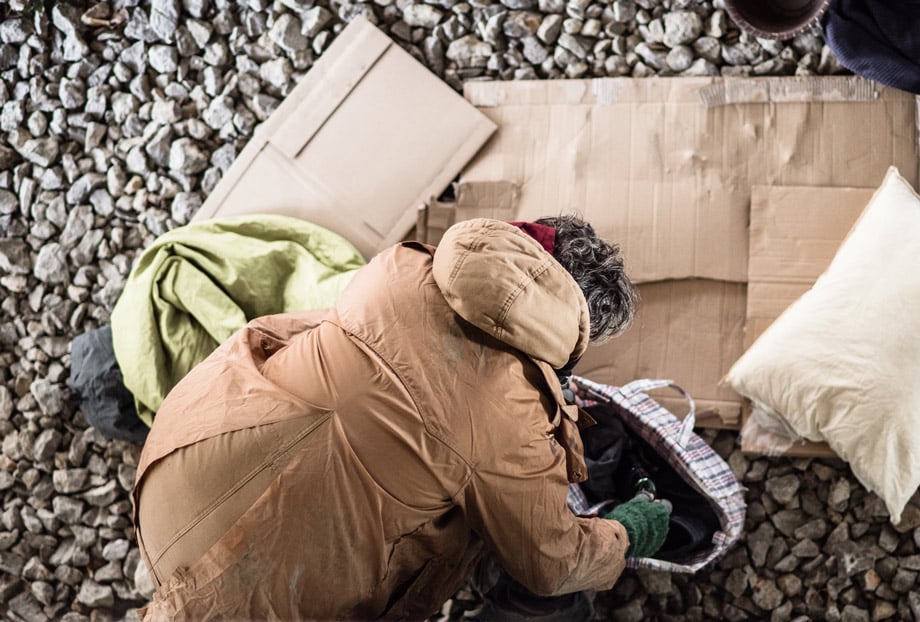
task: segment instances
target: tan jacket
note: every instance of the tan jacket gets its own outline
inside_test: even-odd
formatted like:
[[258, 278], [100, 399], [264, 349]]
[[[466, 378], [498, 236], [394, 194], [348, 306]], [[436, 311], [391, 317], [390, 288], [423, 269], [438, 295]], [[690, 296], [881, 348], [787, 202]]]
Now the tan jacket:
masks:
[[610, 520], [576, 518], [565, 506], [568, 480], [585, 478], [574, 407], [565, 405], [554, 370], [581, 354], [587, 344], [587, 308], [577, 284], [539, 244], [514, 227], [497, 221], [475, 220], [453, 226], [437, 249], [407, 242], [380, 254], [359, 271], [333, 310], [267, 317], [250, 323], [183, 379], [163, 402], [141, 456], [135, 492], [135, 518], [141, 550], [159, 587], [145, 619], [423, 618], [433, 612], [464, 583], [485, 546], [514, 578], [540, 595], [611, 587], [622, 571], [628, 542], [623, 525]]

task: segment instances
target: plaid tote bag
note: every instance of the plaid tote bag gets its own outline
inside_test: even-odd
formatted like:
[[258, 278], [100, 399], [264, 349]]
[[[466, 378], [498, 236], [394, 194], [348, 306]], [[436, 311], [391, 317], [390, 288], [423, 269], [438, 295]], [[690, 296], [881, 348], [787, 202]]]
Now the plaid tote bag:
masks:
[[[725, 461], [693, 431], [695, 420], [695, 405], [689, 394], [669, 380], [637, 380], [621, 387], [599, 384], [574, 375], [575, 393], [588, 405], [601, 403], [611, 407], [627, 427], [644, 441], [691, 487], [703, 496], [709, 502], [719, 523], [709, 545], [703, 547], [684, 558], [668, 561], [651, 558], [627, 558], [627, 567], [652, 569], [670, 572], [693, 573], [722, 557], [740, 537], [743, 531], [746, 508], [743, 488]], [[690, 403], [690, 411], [682, 421], [647, 395], [648, 390], [672, 387], [682, 394]], [[576, 515], [591, 515], [597, 512], [599, 504], [592, 507], [581, 485], [571, 484], [568, 498], [568, 505]]]

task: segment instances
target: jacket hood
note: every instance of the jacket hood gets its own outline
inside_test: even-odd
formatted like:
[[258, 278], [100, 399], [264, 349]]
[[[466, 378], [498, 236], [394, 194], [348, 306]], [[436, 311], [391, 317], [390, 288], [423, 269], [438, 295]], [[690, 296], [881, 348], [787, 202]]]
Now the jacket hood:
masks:
[[447, 230], [435, 252], [433, 262], [433, 276], [443, 295], [453, 310], [465, 320], [497, 339], [535, 359], [545, 361], [557, 370], [578, 359], [587, 347], [589, 335], [588, 307], [580, 288], [570, 274], [538, 242], [516, 227], [503, 222], [489, 219], [475, 219], [458, 223]]

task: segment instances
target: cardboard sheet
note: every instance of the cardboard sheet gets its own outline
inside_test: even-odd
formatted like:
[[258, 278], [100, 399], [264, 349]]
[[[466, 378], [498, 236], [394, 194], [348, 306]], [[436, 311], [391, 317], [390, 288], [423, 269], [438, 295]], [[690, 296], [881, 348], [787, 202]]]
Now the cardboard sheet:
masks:
[[417, 211], [417, 219], [413, 239], [434, 245], [438, 244], [445, 231], [455, 223], [456, 214], [453, 203], [444, 203], [433, 197], [427, 204], [420, 207]]
[[842, 242], [873, 195], [875, 188], [781, 187], [755, 186], [752, 190], [750, 221], [750, 246], [747, 309], [744, 336], [744, 349], [748, 348], [785, 309], [809, 289], [830, 263]]
[[[694, 279], [722, 281], [722, 287], [686, 287], [647, 294], [637, 321], [639, 336], [628, 334], [594, 350], [577, 371], [597, 381], [619, 384], [641, 377], [665, 377], [675, 380], [695, 397], [702, 412], [718, 413], [722, 425], [738, 427], [742, 400], [718, 383], [743, 349], [742, 317], [746, 308], [746, 288], [724, 285], [748, 280], [748, 223], [752, 186], [877, 186], [889, 165], [895, 164], [913, 184], [917, 182], [916, 105], [913, 96], [857, 77], [789, 78], [659, 78], [467, 83], [465, 96], [499, 126], [499, 131], [463, 172], [457, 187], [456, 220], [479, 216], [527, 220], [564, 212], [580, 212], [604, 237], [621, 243], [631, 278], [640, 283]], [[721, 332], [711, 329], [715, 309], [725, 312]]]
[[896, 164], [912, 183], [917, 177], [915, 124], [916, 106], [912, 95], [854, 77], [741, 79], [693, 78], [606, 79], [516, 82], [468, 82], [464, 95], [501, 128], [461, 175], [462, 183], [514, 182], [521, 190], [513, 210], [517, 218], [531, 219], [562, 212], [578, 211], [597, 226], [601, 234], [620, 241], [635, 281], [644, 282], [675, 278], [706, 278], [742, 282], [747, 278], [747, 225], [752, 185], [846, 186], [871, 187], [878, 185], [889, 165]]
[[[599, 382], [624, 384], [623, 378], [661, 378], [672, 379], [689, 391], [691, 387], [706, 387], [723, 374], [742, 353], [741, 342], [745, 313], [745, 284], [705, 279], [680, 279], [640, 285], [641, 311], [631, 329], [608, 344], [589, 347], [576, 369], [576, 373]], [[713, 385], [704, 400], [692, 394], [698, 406], [697, 424], [703, 427], [739, 427], [739, 398], [731, 388]], [[672, 390], [665, 390], [652, 394], [666, 407], [681, 418], [687, 411], [686, 402]], [[716, 345], [724, 340], [727, 345], [721, 349]]]
[[303, 218], [337, 232], [356, 245], [367, 258], [403, 238], [416, 221], [418, 207], [447, 187], [493, 132], [496, 126], [368, 21], [358, 17], [350, 23], [274, 113], [260, 127], [193, 219], [251, 213], [277, 213]]
[[[754, 186], [751, 192], [749, 274], [747, 308], [744, 335], [744, 348], [748, 348], [785, 309], [808, 290], [829, 265], [840, 245], [875, 192], [873, 188], [783, 187]], [[784, 454], [793, 456], [835, 456], [826, 443], [797, 443]], [[759, 453], [760, 440], [747, 433], [742, 436], [742, 450], [749, 453]], [[742, 418], [745, 422], [749, 413], [747, 407]]]

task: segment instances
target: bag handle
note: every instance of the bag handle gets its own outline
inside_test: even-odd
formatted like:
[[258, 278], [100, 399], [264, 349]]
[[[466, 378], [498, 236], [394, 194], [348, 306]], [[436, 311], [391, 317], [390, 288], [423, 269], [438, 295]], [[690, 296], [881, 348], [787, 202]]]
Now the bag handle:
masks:
[[619, 388], [619, 392], [626, 397], [630, 397], [640, 393], [645, 393], [649, 391], [664, 388], [672, 388], [682, 395], [687, 401], [689, 405], [689, 411], [682, 422], [678, 439], [681, 446], [686, 445], [695, 426], [695, 403], [692, 397], [688, 392], [671, 380], [663, 379], [640, 379], [628, 383]]

